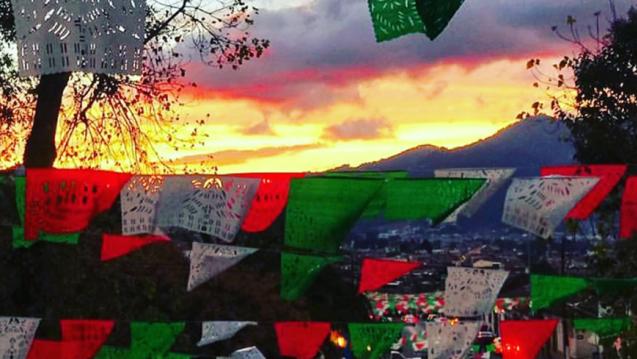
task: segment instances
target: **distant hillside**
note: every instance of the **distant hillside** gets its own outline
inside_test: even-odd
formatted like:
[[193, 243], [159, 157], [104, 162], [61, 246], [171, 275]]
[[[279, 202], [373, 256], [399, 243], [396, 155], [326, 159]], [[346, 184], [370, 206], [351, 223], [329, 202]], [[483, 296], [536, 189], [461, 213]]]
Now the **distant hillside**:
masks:
[[[537, 176], [541, 166], [573, 163], [574, 147], [564, 140], [570, 136], [568, 129], [564, 125], [545, 118], [536, 118], [521, 121], [507, 127], [490, 137], [469, 145], [451, 150], [428, 145], [419, 146], [385, 159], [361, 165], [353, 170], [408, 170], [412, 176], [432, 176], [434, 169], [464, 167], [514, 167], [518, 169], [516, 176]], [[501, 221], [502, 207], [506, 191], [504, 187], [473, 218], [458, 221], [460, 231], [473, 231], [482, 229], [503, 228]]]

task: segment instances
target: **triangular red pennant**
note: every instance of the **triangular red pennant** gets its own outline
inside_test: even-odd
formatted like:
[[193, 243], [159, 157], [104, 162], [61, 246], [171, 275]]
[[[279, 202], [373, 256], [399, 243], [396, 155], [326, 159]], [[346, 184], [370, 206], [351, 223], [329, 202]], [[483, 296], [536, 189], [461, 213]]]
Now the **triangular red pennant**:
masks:
[[330, 323], [316, 322], [277, 322], [275, 328], [280, 355], [284, 357], [290, 357], [300, 359], [313, 359], [328, 335], [331, 327]]
[[500, 325], [503, 359], [534, 359], [537, 355], [545, 343], [550, 337], [558, 324], [558, 320], [513, 320], [509, 321], [502, 321]]
[[291, 179], [304, 177], [305, 173], [249, 173], [232, 175], [238, 177], [257, 178], [261, 179], [258, 190], [253, 198], [250, 208], [243, 222], [241, 229], [246, 232], [260, 232], [266, 230], [277, 219], [284, 209], [287, 203]]
[[114, 321], [98, 320], [60, 320], [62, 337], [61, 341], [39, 340], [34, 340], [28, 355], [28, 359], [89, 359], [93, 358], [109, 336], [114, 326]]
[[86, 228], [94, 216], [109, 209], [119, 195], [121, 189], [132, 175], [104, 171], [86, 170], [39, 169], [26, 169], [25, 240], [36, 240], [41, 231], [51, 234], [63, 234], [79, 232]]
[[637, 177], [630, 176], [626, 183], [623, 195], [621, 207], [620, 224], [620, 238], [625, 239], [632, 237], [633, 235], [637, 233]]
[[544, 167], [540, 170], [542, 176], [556, 175], [569, 176], [599, 177], [599, 180], [592, 190], [581, 199], [576, 206], [571, 209], [566, 218], [570, 219], [583, 220], [589, 217], [608, 195], [621, 179], [626, 171], [627, 165], [571, 165], [569, 166], [556, 166]]
[[413, 270], [422, 265], [420, 262], [411, 262], [394, 260], [380, 259], [371, 259], [367, 258], [363, 260], [360, 281], [358, 292], [361, 293], [375, 290]]
[[118, 258], [141, 248], [145, 246], [153, 243], [170, 241], [169, 237], [158, 235], [126, 236], [121, 235], [103, 234], [101, 252], [101, 261], [106, 261]]

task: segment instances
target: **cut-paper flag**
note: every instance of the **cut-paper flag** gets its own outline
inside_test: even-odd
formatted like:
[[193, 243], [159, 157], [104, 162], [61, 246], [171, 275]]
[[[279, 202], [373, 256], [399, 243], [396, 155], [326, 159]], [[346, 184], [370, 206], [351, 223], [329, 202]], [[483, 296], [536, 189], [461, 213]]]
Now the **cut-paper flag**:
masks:
[[417, 0], [368, 0], [368, 4], [373, 24], [375, 34], [377, 42], [381, 42], [394, 39], [410, 33], [425, 33], [425, 27], [417, 8]]
[[476, 268], [454, 267], [448, 267], [448, 274], [445, 284], [445, 292], [444, 296], [445, 306], [444, 311], [447, 316], [462, 317], [475, 317], [488, 313], [492, 310], [498, 295], [509, 273], [508, 271], [498, 270], [492, 270]]
[[25, 359], [30, 349], [37, 329], [39, 325], [40, 319], [33, 318], [13, 317], [0, 317], [0, 358], [5, 359]]
[[41, 340], [37, 339], [33, 341], [32, 347], [28, 354], [28, 359], [89, 359], [93, 358], [111, 334], [114, 326], [114, 321], [100, 320], [61, 320], [61, 341]]
[[207, 321], [202, 323], [202, 335], [200, 340], [197, 344], [199, 347], [207, 345], [232, 338], [242, 329], [251, 325], [257, 325], [257, 322], [243, 321]]
[[588, 280], [590, 287], [596, 291], [598, 295], [607, 295], [616, 297], [625, 296], [630, 296], [634, 291], [637, 286], [637, 278], [589, 278]]
[[171, 353], [169, 352], [177, 337], [185, 329], [185, 324], [180, 322], [176, 323], [155, 323], [133, 322], [130, 324], [131, 330], [131, 344], [130, 348], [123, 348], [108, 346], [103, 346], [96, 356], [97, 359], [120, 359], [124, 358], [128, 359], [147, 358], [175, 358], [179, 357], [188, 358], [189, 356]]
[[465, 0], [416, 0], [418, 12], [423, 22], [426, 35], [432, 40], [436, 39], [444, 30]]
[[115, 259], [126, 255], [148, 245], [155, 243], [167, 242], [171, 240], [169, 237], [157, 235], [143, 235], [139, 236], [135, 235], [130, 236], [109, 234], [103, 234], [102, 238], [101, 257], [101, 261], [106, 261]]
[[632, 176], [627, 179], [622, 199], [620, 218], [620, 238], [625, 239], [633, 237], [637, 232], [637, 177]]
[[412, 262], [395, 260], [381, 259], [375, 259], [365, 258], [362, 263], [361, 275], [358, 292], [362, 293], [375, 290], [421, 266], [421, 262]]
[[589, 281], [583, 278], [563, 276], [537, 275], [532, 274], [530, 279], [531, 287], [531, 305], [534, 312], [544, 308], [548, 308], [556, 302], [565, 299], [582, 291], [589, 287]]
[[452, 223], [457, 221], [458, 216], [471, 217], [476, 214], [481, 207], [513, 176], [516, 170], [515, 168], [457, 168], [455, 169], [441, 169], [433, 171], [436, 178], [479, 178], [487, 180], [484, 184], [475, 194], [472, 198], [459, 207], [446, 218], [443, 223]]
[[255, 194], [258, 188], [260, 180], [252, 178], [243, 178], [227, 176], [171, 176], [165, 178], [160, 191], [156, 222], [159, 227], [177, 227], [214, 236], [226, 242], [232, 242], [239, 231]]
[[632, 318], [628, 317], [621, 318], [590, 318], [574, 319], [573, 325], [576, 330], [583, 330], [595, 333], [602, 338], [617, 336], [626, 331], [630, 330], [633, 326]]
[[301, 178], [306, 175], [303, 173], [255, 173], [251, 174], [238, 174], [232, 175], [237, 177], [256, 178], [260, 179], [260, 183], [257, 191], [252, 201], [247, 214], [243, 222], [241, 229], [245, 232], [251, 233], [263, 231], [270, 227], [275, 220], [279, 217], [287, 205], [290, 183], [293, 178]]
[[25, 228], [24, 233], [26, 240], [36, 240], [42, 232], [53, 234], [67, 234], [81, 231], [87, 228], [94, 216], [110, 209], [119, 194], [121, 189], [129, 179], [131, 175], [113, 172], [90, 170], [45, 169], [26, 169], [26, 178]]
[[485, 179], [451, 179], [429, 178], [427, 179], [397, 179], [387, 182], [386, 187], [387, 202], [385, 212], [385, 218], [392, 220], [412, 220], [429, 219], [435, 224], [439, 223], [450, 214], [463, 204], [472, 198], [475, 193], [484, 185]]
[[569, 212], [565, 217], [569, 219], [583, 220], [588, 218], [597, 208], [619, 182], [627, 170], [627, 165], [572, 165], [570, 166], [553, 166], [541, 168], [541, 177], [557, 175], [564, 176], [574, 176], [595, 177], [600, 178], [598, 182], [589, 193], [584, 196]]
[[590, 177], [542, 177], [540, 178], [515, 178], [507, 191], [502, 220], [506, 224], [516, 227], [546, 239], [552, 236], [555, 230], [573, 207], [598, 183], [599, 179]]
[[189, 254], [190, 258], [190, 269], [187, 287], [187, 290], [190, 291], [236, 264], [248, 256], [256, 252], [259, 249], [242, 247], [193, 242], [192, 249]]
[[298, 359], [313, 359], [330, 332], [331, 327], [331, 323], [315, 322], [277, 322], [274, 326], [276, 332], [279, 352], [282, 357], [290, 357]]
[[301, 255], [285, 252], [281, 252], [281, 298], [290, 301], [295, 300], [301, 297], [307, 289], [311, 286], [315, 279], [325, 266], [341, 261], [343, 257], [337, 256], [331, 256], [327, 257], [321, 256]]
[[[227, 358], [234, 359], [266, 359], [266, 357], [261, 353], [257, 347], [248, 347], [250, 348], [246, 348], [235, 351]], [[218, 359], [225, 359], [222, 357], [218, 357]]]
[[79, 71], [91, 73], [141, 75], [145, 34], [146, 12], [145, 1], [110, 0], [106, 1], [48, 1], [12, 0], [18, 53], [18, 66], [20, 74], [24, 76], [36, 76], [48, 74]]
[[455, 323], [447, 322], [426, 322], [426, 330], [428, 345], [428, 359], [458, 359], [465, 358], [467, 353], [477, 336], [480, 326], [480, 322], [459, 321]]
[[157, 207], [159, 200], [159, 196], [165, 177], [161, 176], [133, 176], [122, 189], [120, 194], [120, 198], [122, 221], [122, 233], [126, 235], [132, 235], [150, 233], [157, 233], [156, 226]]
[[416, 317], [427, 316], [433, 314], [441, 314], [444, 306], [444, 292], [423, 293], [415, 294], [395, 294], [370, 292], [365, 294], [370, 304], [374, 318], [378, 320], [392, 313], [397, 313], [402, 316], [411, 315]]
[[541, 349], [552, 334], [558, 324], [558, 320], [508, 320], [500, 322], [500, 331], [502, 346], [503, 359], [535, 359]]
[[380, 179], [355, 178], [317, 177], [308, 177], [292, 180], [285, 222], [285, 245], [296, 248], [332, 253], [337, 253], [341, 244], [370, 201], [382, 187], [384, 180]]
[[378, 359], [391, 348], [392, 345], [397, 342], [401, 334], [404, 324], [400, 323], [349, 323], [348, 330], [350, 335], [353, 354], [358, 359]]

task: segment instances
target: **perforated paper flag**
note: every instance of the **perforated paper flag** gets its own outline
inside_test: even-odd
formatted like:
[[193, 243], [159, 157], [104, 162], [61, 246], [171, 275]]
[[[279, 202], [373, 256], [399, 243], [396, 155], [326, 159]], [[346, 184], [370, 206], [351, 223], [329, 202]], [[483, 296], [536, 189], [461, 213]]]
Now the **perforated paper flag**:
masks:
[[121, 190], [120, 198], [122, 219], [122, 233], [126, 235], [130, 235], [150, 233], [156, 233], [156, 225], [157, 205], [159, 200], [159, 196], [164, 180], [164, 176], [133, 176]]
[[305, 173], [253, 173], [249, 174], [237, 174], [232, 176], [260, 179], [260, 183], [257, 191], [252, 201], [248, 212], [242, 224], [242, 230], [250, 233], [263, 231], [270, 227], [275, 220], [280, 216], [288, 202], [288, 197], [291, 179], [304, 177]]
[[558, 324], [558, 320], [521, 320], [517, 321], [511, 320], [500, 322], [500, 330], [502, 345], [503, 359], [535, 359], [542, 347], [550, 337]]
[[401, 334], [404, 324], [402, 323], [349, 323], [348, 330], [350, 335], [352, 348], [355, 357], [359, 359], [378, 359], [390, 349], [393, 344], [397, 342]]
[[412, 220], [429, 219], [435, 224], [440, 222], [464, 203], [471, 199], [474, 195], [485, 183], [485, 179], [451, 179], [430, 178], [426, 179], [394, 179], [386, 184], [387, 204], [384, 217], [391, 220]]
[[5, 359], [26, 359], [40, 321], [40, 319], [33, 318], [11, 317], [0, 317], [0, 358]]
[[426, 322], [426, 328], [428, 347], [428, 359], [457, 359], [464, 358], [469, 350], [477, 335], [480, 327], [480, 322], [461, 321], [456, 323], [444, 322]]
[[637, 231], [637, 177], [632, 176], [627, 179], [622, 199], [620, 219], [620, 238], [624, 239], [631, 238]]
[[531, 287], [531, 306], [534, 311], [549, 307], [558, 301], [565, 299], [578, 293], [588, 288], [590, 284], [588, 280], [583, 278], [564, 276], [538, 275], [532, 274], [530, 279]]
[[190, 254], [190, 269], [187, 289], [189, 291], [233, 266], [248, 256], [256, 252], [259, 249], [231, 246], [194, 242]]
[[571, 166], [558, 166], [542, 167], [541, 172], [542, 176], [560, 175], [565, 176], [575, 176], [594, 177], [599, 178], [599, 182], [594, 186], [592, 190], [581, 199], [569, 212], [566, 217], [571, 219], [582, 220], [587, 219], [603, 201], [618, 183], [621, 179], [626, 171], [627, 165], [573, 165]]
[[342, 257], [337, 256], [325, 257], [321, 256], [299, 255], [291, 253], [283, 252], [281, 254], [281, 298], [285, 300], [295, 300], [301, 297], [325, 266], [342, 260]]
[[261, 353], [257, 347], [248, 347], [250, 348], [246, 348], [238, 350], [232, 353], [229, 358], [234, 359], [266, 359], [266, 357]]
[[631, 329], [633, 326], [632, 318], [628, 317], [624, 317], [620, 318], [581, 318], [573, 320], [573, 325], [576, 330], [584, 330], [592, 332], [603, 338], [618, 336], [624, 332]]
[[121, 348], [105, 346], [101, 349], [96, 357], [101, 359], [142, 358], [165, 358], [180, 357], [187, 358], [188, 356], [170, 353], [169, 352], [179, 334], [185, 329], [185, 323], [155, 323], [131, 322], [131, 344], [130, 348]]
[[502, 221], [507, 224], [526, 231], [546, 239], [552, 236], [553, 232], [569, 212], [598, 182], [598, 178], [574, 177], [544, 177], [540, 178], [515, 178], [508, 190], [505, 201]]
[[212, 235], [226, 242], [232, 242], [239, 231], [250, 205], [259, 185], [259, 179], [224, 176], [172, 176], [165, 178], [161, 188], [157, 214], [157, 224], [161, 227], [178, 227], [197, 232]]
[[33, 344], [28, 356], [29, 359], [92, 359], [109, 336], [114, 326], [114, 321], [98, 320], [61, 320], [61, 341], [41, 340], [34, 340]]
[[447, 316], [464, 317], [473, 317], [482, 315], [491, 311], [494, 305], [500, 290], [508, 276], [509, 272], [501, 270], [491, 270], [475, 268], [453, 267], [448, 267], [448, 275], [445, 282], [445, 293], [444, 297], [445, 303], [445, 313]]
[[104, 1], [86, 0], [69, 1], [65, 0], [42, 1], [38, 0], [11, 0], [14, 11], [20, 74], [29, 76], [78, 71], [111, 74], [141, 74], [146, 10], [145, 1], [115, 0]]
[[395, 260], [381, 259], [375, 259], [365, 258], [362, 263], [361, 276], [358, 290], [359, 294], [368, 291], [373, 291], [421, 266], [421, 262], [412, 262]]
[[25, 240], [36, 240], [41, 232], [52, 234], [67, 234], [81, 231], [88, 227], [93, 217], [111, 208], [121, 189], [129, 179], [131, 175], [104, 171], [85, 170], [48, 169], [26, 169]]
[[102, 237], [101, 257], [100, 255], [101, 262], [115, 259], [126, 255], [132, 252], [154, 243], [169, 242], [171, 238], [164, 236], [154, 235], [132, 236], [127, 236], [108, 234], [104, 233]]
[[387, 41], [411, 33], [424, 33], [425, 28], [417, 8], [417, 0], [369, 0], [369, 8], [371, 15], [377, 42]]
[[380, 179], [356, 178], [337, 178], [310, 177], [292, 180], [285, 222], [285, 244], [291, 247], [331, 253], [337, 253], [341, 244], [370, 201], [382, 187], [384, 180]]
[[515, 168], [459, 168], [457, 169], [444, 169], [434, 170], [435, 177], [444, 178], [481, 178], [487, 180], [484, 184], [475, 194], [472, 198], [458, 208], [446, 218], [443, 222], [447, 223], [456, 222], [459, 215], [470, 217], [474, 215], [479, 209], [483, 205], [513, 176], [516, 170]]
[[430, 39], [433, 40], [441, 34], [464, 2], [464, 0], [417, 0], [417, 8], [420, 16], [424, 24], [425, 32]]
[[330, 332], [331, 324], [322, 322], [278, 322], [274, 325], [276, 333], [279, 351], [282, 357], [290, 357], [300, 359], [313, 359]]
[[211, 344], [220, 341], [226, 340], [231, 338], [242, 329], [251, 325], [257, 325], [257, 322], [241, 321], [208, 321], [202, 323], [202, 335], [200, 340], [197, 344], [199, 347]]

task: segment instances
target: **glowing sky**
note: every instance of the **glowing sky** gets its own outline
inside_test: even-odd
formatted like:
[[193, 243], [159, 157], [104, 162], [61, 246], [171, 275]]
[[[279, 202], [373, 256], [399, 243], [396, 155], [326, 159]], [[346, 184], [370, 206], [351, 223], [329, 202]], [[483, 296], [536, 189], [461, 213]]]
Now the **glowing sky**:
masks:
[[[200, 160], [202, 155], [213, 154], [221, 172], [322, 170], [345, 164], [354, 165], [387, 157], [415, 146], [426, 144], [450, 147], [461, 146], [488, 136], [515, 120], [515, 116], [545, 94], [530, 85], [535, 81], [524, 65], [530, 57], [539, 57], [548, 62], [561, 56], [572, 54], [574, 49], [551, 33], [551, 25], [563, 25], [567, 15], [575, 15], [582, 24], [593, 22], [593, 12], [607, 9], [607, 2], [598, 0], [467, 0], [445, 32], [433, 42], [416, 33], [388, 43], [375, 43], [366, 0], [256, 0], [262, 11], [251, 31], [254, 36], [271, 39], [272, 44], [265, 57], [247, 64], [238, 71], [212, 69], [193, 63], [189, 69], [189, 78], [198, 82], [197, 91], [188, 94], [184, 114], [190, 118], [202, 118], [211, 114], [204, 129], [211, 137], [206, 146], [187, 152], [161, 151], [168, 158], [184, 157], [185, 162]], [[618, 1], [618, 10], [624, 13], [631, 0]]]

